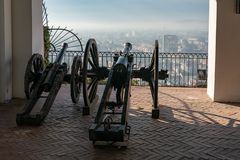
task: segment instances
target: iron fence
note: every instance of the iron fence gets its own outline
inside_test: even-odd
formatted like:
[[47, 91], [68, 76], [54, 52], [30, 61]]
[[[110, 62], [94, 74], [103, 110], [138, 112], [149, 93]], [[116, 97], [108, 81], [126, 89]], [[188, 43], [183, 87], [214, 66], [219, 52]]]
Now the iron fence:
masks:
[[[159, 53], [159, 69], [168, 70], [169, 78], [166, 80], [160, 80], [159, 83], [160, 86], [184, 87], [206, 87], [207, 83], [207, 73], [208, 57], [207, 53]], [[148, 52], [131, 52], [134, 56], [134, 69], [139, 69], [142, 67], [148, 67], [151, 61], [152, 53]], [[116, 52], [102, 51], [104, 52], [99, 52], [99, 66], [111, 67], [113, 61], [113, 57]], [[79, 55], [83, 57], [83, 52], [77, 51], [67, 51], [63, 59], [64, 63], [65, 61], [71, 68], [72, 61], [74, 56]], [[57, 51], [49, 51], [49, 62], [53, 62], [56, 57], [58, 53]], [[135, 78], [134, 83], [136, 85], [144, 85], [147, 83]]]

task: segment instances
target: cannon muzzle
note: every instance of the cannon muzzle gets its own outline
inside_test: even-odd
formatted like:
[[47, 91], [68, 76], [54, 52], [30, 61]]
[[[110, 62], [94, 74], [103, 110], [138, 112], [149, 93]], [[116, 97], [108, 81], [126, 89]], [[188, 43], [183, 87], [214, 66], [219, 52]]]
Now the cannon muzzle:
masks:
[[124, 48], [122, 52], [126, 54], [127, 54], [131, 51], [132, 47], [132, 44], [128, 42], [124, 44]]

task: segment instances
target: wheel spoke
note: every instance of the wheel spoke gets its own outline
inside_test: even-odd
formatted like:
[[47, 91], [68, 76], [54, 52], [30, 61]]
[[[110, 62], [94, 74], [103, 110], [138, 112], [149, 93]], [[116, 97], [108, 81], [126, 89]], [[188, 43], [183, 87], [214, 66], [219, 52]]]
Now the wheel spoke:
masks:
[[88, 60], [89, 64], [93, 67], [91, 68], [94, 68], [96, 69], [96, 67], [90, 58], [88, 58]]
[[154, 68], [154, 58], [155, 50], [152, 56], [151, 61], [151, 62], [149, 66], [149, 69], [152, 71]]
[[89, 94], [89, 97], [90, 103], [95, 97], [97, 89], [98, 81], [95, 81], [92, 86]]
[[42, 67], [42, 63], [41, 59], [37, 58], [33, 61], [33, 68], [35, 73], [40, 73], [41, 72], [43, 68]]
[[34, 60], [32, 66], [33, 64], [33, 69], [34, 73], [37, 73], [38, 70], [36, 60]]
[[31, 93], [35, 87], [36, 85], [36, 83], [33, 83], [29, 84], [30, 88], [29, 87], [30, 91], [29, 89], [30, 93]]
[[98, 58], [97, 60], [98, 57], [96, 49], [95, 51], [94, 49], [94, 45], [92, 45], [93, 48], [90, 48], [90, 52], [93, 62], [96, 67], [98, 67]]
[[94, 44], [93, 47], [95, 55], [94, 56], [95, 60], [95, 64], [98, 68], [99, 67], [98, 58], [98, 53], [97, 48]]
[[92, 100], [95, 98], [97, 92], [98, 82], [98, 80], [94, 85], [94, 90]]
[[30, 71], [28, 77], [28, 81], [30, 82], [35, 81], [36, 77], [36, 74], [34, 72]]
[[73, 79], [75, 79], [75, 83], [79, 83], [80, 79], [80, 75], [79, 74], [75, 74], [75, 78]]
[[88, 84], [87, 90], [88, 90], [92, 87], [95, 82], [96, 84], [97, 78], [93, 78], [89, 85]]
[[38, 60], [37, 66], [39, 73], [43, 70], [43, 64], [41, 60], [39, 58]]
[[[80, 87], [79, 86], [81, 85], [77, 84], [75, 87], [75, 93], [79, 94], [80, 92]], [[76, 94], [76, 96], [77, 96], [77, 95]]]

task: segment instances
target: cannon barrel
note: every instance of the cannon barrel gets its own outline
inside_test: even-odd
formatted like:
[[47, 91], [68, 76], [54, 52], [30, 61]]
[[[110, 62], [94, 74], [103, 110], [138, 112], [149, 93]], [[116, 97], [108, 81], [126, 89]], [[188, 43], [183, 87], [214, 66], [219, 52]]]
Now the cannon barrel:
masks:
[[62, 60], [68, 46], [68, 44], [66, 43], [64, 43], [62, 48], [60, 52], [55, 60], [54, 64], [55, 63], [56, 63], [60, 64]]
[[128, 57], [122, 56], [120, 56], [117, 61], [113, 68], [113, 76], [112, 81], [114, 88], [120, 88], [124, 85], [127, 75], [127, 69], [128, 61]]
[[55, 61], [52, 65], [48, 72], [46, 77], [43, 83], [44, 86], [47, 86], [48, 89], [51, 89], [48, 87], [51, 87], [53, 83], [55, 77], [60, 66], [64, 55], [68, 46], [68, 44], [66, 43], [64, 43], [62, 48]]
[[129, 56], [128, 56], [132, 48], [132, 44], [128, 42], [126, 43], [125, 43], [123, 51], [122, 50], [123, 55], [119, 56], [117, 60], [117, 61], [113, 67], [113, 78], [112, 80], [114, 88], [120, 88], [124, 85], [127, 75], [127, 69], [129, 60]]

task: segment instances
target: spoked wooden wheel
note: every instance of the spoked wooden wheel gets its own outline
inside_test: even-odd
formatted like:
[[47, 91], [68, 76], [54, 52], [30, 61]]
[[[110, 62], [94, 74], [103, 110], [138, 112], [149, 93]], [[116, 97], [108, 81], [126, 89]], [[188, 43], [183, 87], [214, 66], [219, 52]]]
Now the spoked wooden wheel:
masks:
[[99, 79], [98, 80], [97, 72], [99, 68], [99, 63], [97, 46], [96, 41], [93, 39], [89, 39], [86, 46], [84, 54], [83, 65], [82, 75], [83, 89], [83, 95], [85, 106], [86, 107], [90, 107], [96, 96]]
[[44, 67], [42, 55], [38, 54], [33, 54], [28, 62], [25, 73], [24, 80], [24, 88], [25, 94], [27, 98], [28, 100], [37, 82], [40, 78], [42, 74]]
[[82, 61], [80, 56], [75, 56], [73, 60], [72, 66], [71, 69], [71, 80], [70, 84], [71, 90], [71, 98], [73, 103], [77, 103], [79, 100], [79, 98], [81, 90], [81, 79], [80, 74], [82, 70]]

